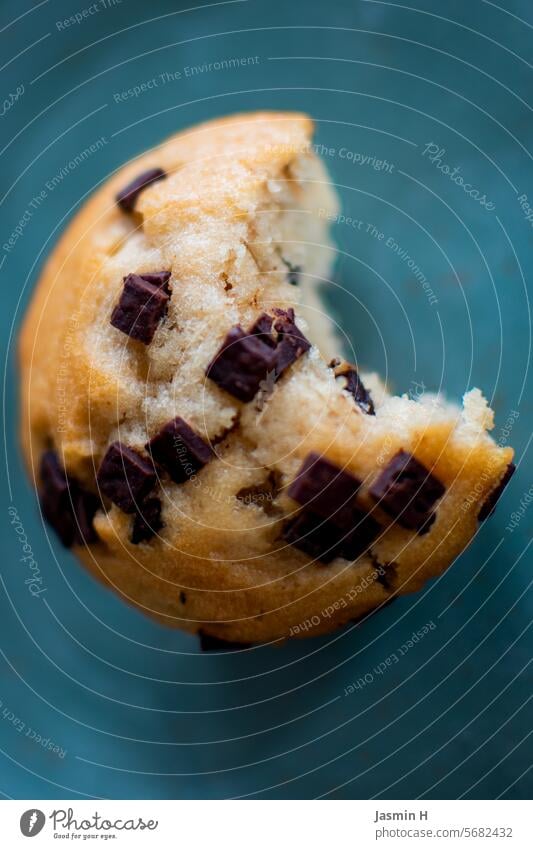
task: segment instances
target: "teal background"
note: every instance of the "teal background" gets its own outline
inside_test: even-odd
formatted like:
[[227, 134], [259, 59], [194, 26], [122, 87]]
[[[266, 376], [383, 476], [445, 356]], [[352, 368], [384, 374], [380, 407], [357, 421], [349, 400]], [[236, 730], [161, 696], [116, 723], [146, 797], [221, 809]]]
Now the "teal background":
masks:
[[[22, 85], [25, 93], [0, 117], [1, 264], [4, 446], [1, 474], [0, 695], [0, 793], [13, 798], [308, 798], [327, 794], [330, 798], [528, 798], [532, 793], [531, 750], [531, 513], [526, 510], [514, 531], [507, 527], [531, 486], [531, 383], [528, 377], [532, 230], [517, 200], [524, 193], [533, 199], [532, 116], [533, 9], [527, 0], [413, 0], [414, 6], [359, 0], [311, 3], [268, 0], [202, 5], [122, 0], [63, 30], [56, 23], [84, 8], [84, 2], [3, 2], [0, 7], [2, 99]], [[493, 518], [483, 526], [467, 552], [438, 580], [360, 624], [326, 638], [223, 655], [200, 655], [195, 639], [157, 627], [98, 586], [42, 528], [35, 497], [23, 473], [17, 440], [16, 331], [44, 260], [68, 220], [86, 196], [120, 164], [175, 131], [211, 116], [264, 108], [308, 110], [317, 121], [317, 141], [337, 152], [324, 158], [342, 197], [344, 214], [365, 222], [362, 231], [343, 223], [333, 226], [340, 254], [329, 302], [337, 319], [351, 339], [359, 362], [384, 372], [393, 386], [411, 392], [417, 383], [458, 396], [474, 385], [481, 385], [497, 412], [495, 438], [514, 444], [519, 468]], [[7, 510], [12, 504], [17, 509], [48, 589], [38, 600], [28, 594], [19, 543]], [[445, 149], [444, 159], [494, 204], [492, 212], [467, 195], [422, 154], [428, 142]], [[406, 263], [383, 244], [391, 236], [421, 267], [439, 301], [432, 306]], [[250, 66], [185, 76], [184, 68], [246, 55], [259, 58]], [[437, 626], [383, 675], [375, 670], [428, 621]], [[180, 71], [182, 77], [119, 103], [114, 95], [164, 73]], [[104, 144], [49, 192], [45, 183], [101, 136]], [[352, 163], [338, 153], [343, 148], [390, 162], [391, 172]], [[26, 735], [28, 727], [66, 751], [62, 758]], [[13, 250], [4, 243], [29, 208], [32, 212]], [[509, 437], [501, 431], [513, 410], [517, 412]], [[344, 687], [366, 677], [366, 683], [347, 696]], [[386, 235], [382, 241], [365, 231], [369, 223]], [[47, 194], [37, 209], [30, 203], [44, 188]]]

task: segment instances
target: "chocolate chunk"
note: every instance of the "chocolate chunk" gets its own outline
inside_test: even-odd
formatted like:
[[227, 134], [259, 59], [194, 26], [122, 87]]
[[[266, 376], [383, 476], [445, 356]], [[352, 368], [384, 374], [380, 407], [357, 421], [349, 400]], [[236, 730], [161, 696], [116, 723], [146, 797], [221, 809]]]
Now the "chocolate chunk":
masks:
[[240, 412], [238, 411], [233, 415], [232, 421], [230, 425], [224, 428], [217, 434], [211, 438], [211, 445], [213, 446], [217, 445], [221, 443], [233, 432], [238, 429], [240, 422]]
[[274, 310], [278, 317], [273, 326], [278, 333], [278, 338], [276, 352], [276, 374], [279, 376], [302, 355], [311, 348], [311, 344], [302, 333], [294, 322], [294, 310], [290, 309], [286, 311], [282, 310]]
[[188, 480], [198, 472], [212, 457], [212, 451], [208, 444], [180, 417], [176, 417], [175, 419], [166, 424], [160, 432], [146, 446], [147, 451], [151, 454], [155, 462], [162, 466], [176, 483], [182, 483]]
[[418, 536], [423, 536], [429, 532], [436, 519], [436, 515], [435, 512], [430, 512], [426, 519], [425, 519], [417, 530]]
[[311, 452], [306, 458], [288, 490], [288, 495], [304, 507], [303, 511], [284, 528], [284, 538], [291, 544], [326, 564], [336, 557], [354, 560], [365, 552], [380, 532], [380, 527], [374, 519], [354, 503], [361, 484], [359, 480], [349, 472], [341, 469], [319, 454]]
[[375, 415], [375, 408], [370, 394], [366, 389], [359, 376], [357, 369], [353, 366], [347, 363], [335, 368], [335, 378], [346, 378], [346, 383], [345, 388], [353, 397], [356, 403], [362, 411], [369, 415]]
[[341, 556], [349, 560], [355, 560], [368, 550], [371, 544], [375, 541], [381, 530], [380, 526], [371, 515], [357, 507], [352, 507], [352, 513], [350, 523], [345, 525], [344, 530], [348, 531], [340, 546]]
[[274, 504], [280, 490], [281, 476], [275, 471], [270, 471], [263, 483], [241, 488], [236, 494], [236, 499], [244, 505], [248, 505], [252, 504], [261, 508], [269, 515], [275, 514], [278, 510]]
[[376, 579], [377, 582], [382, 585], [385, 590], [392, 592], [396, 586], [397, 580], [397, 576], [395, 564], [391, 563], [392, 564], [385, 564], [381, 567], [381, 571]]
[[341, 469], [316, 452], [311, 452], [307, 456], [294, 479], [288, 489], [288, 495], [300, 504], [322, 518], [329, 519], [341, 525], [350, 521], [354, 499], [361, 485], [360, 481], [349, 472]]
[[228, 392], [243, 401], [251, 401], [258, 391], [262, 383], [273, 377], [272, 383], [293, 363], [312, 346], [295, 324], [293, 309], [285, 310], [277, 309], [273, 311], [278, 316], [274, 324], [277, 335], [276, 340], [272, 335], [271, 330], [273, 318], [265, 313], [256, 320], [247, 336], [239, 325], [231, 329], [218, 353], [206, 370], [207, 376]]
[[370, 494], [379, 502], [379, 506], [405, 528], [417, 530], [421, 533], [427, 533], [436, 516], [432, 513], [433, 504], [444, 494], [445, 489], [441, 482], [410, 454], [402, 451], [395, 455], [370, 489]]
[[85, 544], [90, 544], [98, 541], [98, 537], [93, 525], [93, 520], [97, 511], [101, 506], [101, 502], [97, 496], [81, 488], [77, 483], [71, 494], [73, 510], [76, 523], [75, 530], [75, 543], [80, 545]]
[[163, 288], [166, 293], [170, 295], [171, 291], [168, 285], [171, 275], [171, 271], [164, 270], [164, 271], [145, 273], [138, 275], [145, 281], [159, 288]]
[[481, 522], [486, 520], [494, 512], [497, 503], [515, 471], [516, 467], [514, 463], [510, 463], [507, 468], [502, 480], [488, 496], [481, 508], [477, 519]]
[[383, 586], [384, 589], [392, 592], [396, 587], [398, 579], [397, 570], [397, 563], [393, 561], [381, 563], [376, 555], [372, 551], [368, 554], [377, 573], [376, 581]]
[[293, 308], [289, 308], [285, 309], [281, 308], [274, 308], [273, 311], [279, 320], [283, 320], [288, 322], [294, 325], [295, 319], [295, 312]]
[[255, 335], [247, 335], [240, 326], [235, 326], [228, 333], [220, 349], [206, 370], [206, 375], [220, 387], [241, 401], [248, 402], [252, 400], [259, 389], [260, 385], [275, 368], [277, 352]]
[[150, 344], [160, 321], [166, 311], [170, 295], [168, 287], [168, 277], [156, 283], [150, 281], [157, 278], [159, 274], [167, 276], [168, 272], [161, 272], [153, 275], [143, 275], [131, 274], [124, 278], [124, 286], [120, 299], [111, 316], [111, 324], [116, 328], [132, 338], [146, 344]]
[[304, 511], [286, 531], [284, 539], [325, 562], [337, 557], [354, 560], [362, 554], [377, 537], [381, 527], [372, 517], [356, 506], [355, 501], [361, 482], [349, 472], [343, 470], [315, 452], [311, 452], [305, 459], [296, 477], [288, 488], [288, 495], [304, 507]]
[[260, 336], [262, 341], [270, 347], [275, 348], [277, 343], [273, 336], [271, 331], [272, 327], [273, 319], [270, 315], [264, 313], [254, 322], [249, 331], [249, 335]]
[[125, 212], [133, 212], [138, 197], [143, 190], [153, 183], [162, 179], [166, 178], [167, 175], [165, 171], [159, 168], [154, 168], [142, 173], [116, 195], [116, 202]]
[[326, 564], [339, 557], [349, 560], [355, 560], [365, 552], [376, 538], [380, 530], [378, 523], [368, 514], [356, 507], [352, 507], [350, 515], [344, 513], [344, 526], [340, 527], [336, 522], [325, 519], [306, 509], [302, 511], [285, 525], [283, 532], [284, 539], [290, 544], [312, 557]]
[[229, 652], [247, 649], [251, 647], [251, 643], [241, 643], [223, 640], [219, 638], [210, 635], [201, 630], [198, 633], [200, 641], [200, 647], [202, 652], [214, 652], [225, 651]]
[[290, 285], [297, 286], [299, 282], [300, 275], [302, 271], [302, 267], [299, 265], [294, 265], [289, 261], [282, 257], [283, 262], [288, 269], [287, 280]]
[[73, 544], [75, 536], [75, 523], [69, 493], [69, 483], [65, 472], [54, 451], [48, 451], [41, 457], [40, 475], [42, 487], [40, 498], [41, 508], [44, 516], [47, 521], [55, 530], [64, 546], [69, 547]]
[[156, 483], [156, 475], [152, 464], [136, 451], [118, 441], [110, 445], [98, 471], [97, 480], [102, 493], [112, 501], [125, 513], [134, 513], [141, 505]]
[[41, 487], [40, 502], [44, 517], [57, 533], [62, 543], [67, 547], [77, 544], [88, 544], [95, 542], [98, 538], [93, 526], [93, 518], [100, 505], [98, 497], [83, 489], [77, 481], [66, 474], [55, 452], [49, 451], [42, 455], [40, 469]]
[[155, 497], [150, 497], [144, 501], [135, 515], [131, 540], [133, 544], [138, 544], [143, 541], [149, 541], [163, 526], [161, 519], [161, 502], [159, 498]]
[[294, 518], [287, 522], [283, 530], [283, 538], [291, 545], [313, 558], [327, 564], [340, 555], [339, 539], [342, 535], [337, 526], [309, 512], [302, 511]]

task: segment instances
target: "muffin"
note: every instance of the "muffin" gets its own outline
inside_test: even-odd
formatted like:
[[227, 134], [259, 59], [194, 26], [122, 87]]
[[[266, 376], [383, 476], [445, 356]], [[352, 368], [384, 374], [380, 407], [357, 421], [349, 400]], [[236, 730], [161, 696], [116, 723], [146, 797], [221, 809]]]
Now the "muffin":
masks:
[[46, 265], [22, 327], [20, 345], [23, 450], [40, 499], [43, 518], [92, 573], [131, 604], [166, 625], [199, 633], [206, 649], [322, 634], [363, 616], [401, 594], [413, 592], [452, 563], [490, 512], [513, 470], [511, 448], [499, 447], [489, 436], [494, 416], [478, 388], [465, 394], [461, 408], [427, 393], [419, 399], [390, 395], [376, 375], [363, 373], [337, 355], [341, 346], [319, 297], [330, 278], [335, 255], [327, 224], [338, 212], [337, 198], [311, 142], [313, 125], [305, 115], [273, 112], [232, 116], [182, 132], [120, 170], [99, 189], [69, 225]]

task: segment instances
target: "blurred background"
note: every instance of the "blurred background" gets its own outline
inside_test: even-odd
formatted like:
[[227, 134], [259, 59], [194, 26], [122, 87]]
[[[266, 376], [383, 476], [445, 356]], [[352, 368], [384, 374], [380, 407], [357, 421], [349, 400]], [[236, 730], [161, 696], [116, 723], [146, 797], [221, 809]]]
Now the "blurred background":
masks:
[[[174, 0], [41, 0], [3, 0], [0, 15], [2, 97], [0, 147], [2, 338], [4, 432], [0, 600], [0, 793], [13, 798], [458, 798], [528, 798], [532, 793], [531, 554], [528, 548], [532, 524], [530, 310], [533, 183], [532, 105], [533, 11], [529, 0], [412, 0], [412, 6], [381, 0], [178, 2]], [[467, 552], [437, 581], [359, 624], [326, 638], [228, 654], [201, 654], [194, 638], [156, 626], [93, 582], [61, 546], [45, 537], [34, 494], [25, 477], [17, 441], [16, 331], [46, 256], [81, 202], [119, 165], [175, 131], [216, 115], [267, 108], [305, 110], [316, 120], [318, 145], [341, 196], [346, 220], [332, 225], [340, 254], [327, 303], [353, 343], [360, 364], [385, 374], [391, 387], [414, 394], [443, 387], [454, 398], [480, 385], [496, 411], [495, 440], [516, 447], [518, 470], [493, 517], [481, 529]], [[42, 573], [46, 594], [30, 595], [19, 537], [21, 527]], [[417, 631], [426, 631], [395, 663], [386, 664]]]

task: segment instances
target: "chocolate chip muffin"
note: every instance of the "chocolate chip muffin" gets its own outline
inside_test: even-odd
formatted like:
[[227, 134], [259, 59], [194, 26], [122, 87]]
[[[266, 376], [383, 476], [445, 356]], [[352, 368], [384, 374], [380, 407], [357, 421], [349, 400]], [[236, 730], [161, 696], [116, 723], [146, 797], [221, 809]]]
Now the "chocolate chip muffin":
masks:
[[492, 442], [493, 415], [479, 389], [468, 392], [460, 409], [428, 393], [418, 400], [390, 395], [375, 375], [359, 374], [355, 366], [332, 357], [338, 344], [317, 294], [329, 278], [334, 258], [326, 223], [337, 211], [337, 199], [311, 146], [312, 122], [300, 114], [260, 113], [217, 120], [180, 134], [123, 168], [98, 191], [73, 220], [48, 261], [25, 320], [21, 336], [22, 436], [25, 455], [40, 497], [42, 514], [64, 545], [72, 548], [92, 573], [136, 607], [165, 624], [200, 633], [205, 648], [321, 634], [360, 617], [442, 572], [458, 555], [493, 508], [512, 471], [512, 451]]

